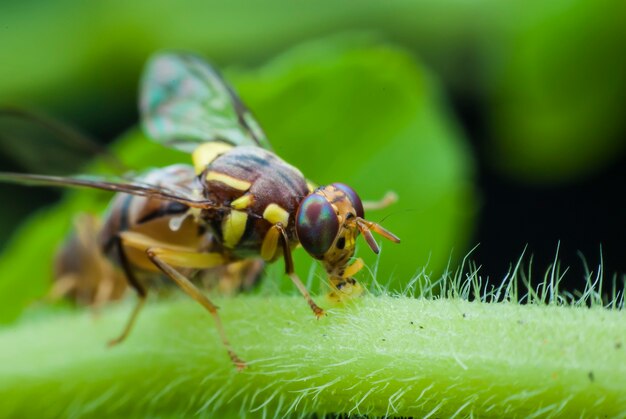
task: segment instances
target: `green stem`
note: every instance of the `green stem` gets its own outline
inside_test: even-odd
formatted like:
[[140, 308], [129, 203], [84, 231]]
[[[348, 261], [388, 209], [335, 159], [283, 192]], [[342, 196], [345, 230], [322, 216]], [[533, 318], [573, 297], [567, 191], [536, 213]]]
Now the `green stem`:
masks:
[[573, 416], [617, 416], [626, 413], [626, 323], [623, 311], [549, 305], [488, 304], [454, 299], [433, 300], [383, 296], [365, 298], [349, 307], [331, 309], [327, 317], [317, 321], [299, 297], [240, 296], [219, 301], [226, 331], [239, 355], [249, 362], [249, 369], [238, 373], [230, 363], [208, 315], [199, 306], [182, 300], [153, 303], [145, 309], [128, 341], [111, 349], [105, 347], [106, 340], [118, 333], [130, 309], [127, 304], [112, 308], [96, 319], [90, 313], [58, 315], [30, 321], [0, 332], [0, 417], [105, 416], [177, 416], [199, 412], [206, 416], [247, 413], [254, 415], [347, 413], [381, 415], [423, 416], [430, 413], [436, 416], [525, 416], [531, 414]]

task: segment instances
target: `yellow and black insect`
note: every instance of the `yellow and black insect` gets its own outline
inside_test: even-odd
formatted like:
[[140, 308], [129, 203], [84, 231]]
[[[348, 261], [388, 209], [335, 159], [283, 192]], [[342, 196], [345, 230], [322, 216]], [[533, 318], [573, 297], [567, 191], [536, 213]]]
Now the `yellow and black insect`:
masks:
[[399, 242], [397, 237], [377, 224], [366, 220], [364, 210], [382, 203], [363, 203], [354, 190], [345, 184], [337, 183], [315, 188], [305, 178], [300, 171], [275, 155], [261, 129], [235, 92], [210, 65], [193, 54], [163, 53], [151, 58], [143, 77], [140, 106], [143, 129], [152, 140], [192, 154], [193, 166], [181, 164], [153, 170], [131, 181], [101, 177], [64, 177], [30, 174], [0, 173], [0, 181], [36, 185], [95, 188], [117, 192], [99, 233], [99, 248], [120, 266], [128, 282], [137, 292], [139, 300], [122, 334], [111, 343], [121, 342], [128, 334], [148, 294], [144, 283], [156, 275], [164, 274], [210, 312], [232, 361], [240, 369], [246, 365], [234, 352], [224, 332], [216, 307], [188, 278], [193, 271], [238, 264], [242, 271], [258, 271], [258, 257], [269, 263], [283, 257], [286, 272], [318, 318], [325, 312], [315, 303], [294, 271], [291, 252], [299, 243], [313, 257], [323, 263], [335, 298], [342, 299], [361, 294], [361, 288], [353, 277], [364, 265], [360, 259], [353, 261], [356, 237], [361, 232], [373, 251], [378, 253], [378, 246], [371, 233], [375, 232], [392, 241]]

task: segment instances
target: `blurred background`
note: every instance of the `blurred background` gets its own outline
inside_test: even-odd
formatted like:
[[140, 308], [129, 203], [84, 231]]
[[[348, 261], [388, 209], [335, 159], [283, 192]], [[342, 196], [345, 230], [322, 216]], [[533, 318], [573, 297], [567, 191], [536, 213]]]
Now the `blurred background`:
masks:
[[[170, 3], [111, 1], [98, 3], [63, 0], [52, 2], [0, 2], [0, 103], [36, 110], [64, 121], [112, 147], [130, 167], [139, 168], [186, 161], [187, 157], [150, 143], [137, 130], [137, 88], [143, 64], [152, 53], [166, 48], [199, 52], [221, 68], [262, 124], [277, 153], [319, 184], [340, 181], [353, 185], [363, 199], [377, 199], [390, 189], [401, 196], [397, 205], [367, 216], [398, 234], [404, 240], [399, 247], [385, 242], [378, 262], [362, 242], [359, 251], [382, 278], [390, 278], [392, 288], [399, 289], [416, 273], [424, 270], [435, 275], [456, 267], [470, 249], [479, 244], [471, 255], [482, 275], [498, 282], [525, 252], [523, 264], [538, 282], [554, 260], [558, 245], [564, 287], [569, 290], [584, 288], [585, 264], [595, 273], [602, 258], [605, 279], [622, 281], [626, 266], [626, 216], [622, 199], [626, 183], [626, 24], [626, 3], [575, 0], [535, 1], [423, 1], [297, 2], [193, 1]], [[71, 227], [75, 212], [102, 210], [110, 196], [97, 193], [65, 193], [48, 189], [0, 185], [0, 295], [12, 302], [1, 309], [0, 321], [14, 319], [23, 305], [44, 295], [50, 282], [53, 251]], [[60, 160], [67, 171], [85, 171], [78, 160], [64, 160], [53, 151], [29, 146], [28, 137], [48, 135], [10, 121], [0, 121], [0, 171], [47, 172], [47, 159]], [[296, 261], [303, 277], [310, 269], [311, 259], [300, 253]]]

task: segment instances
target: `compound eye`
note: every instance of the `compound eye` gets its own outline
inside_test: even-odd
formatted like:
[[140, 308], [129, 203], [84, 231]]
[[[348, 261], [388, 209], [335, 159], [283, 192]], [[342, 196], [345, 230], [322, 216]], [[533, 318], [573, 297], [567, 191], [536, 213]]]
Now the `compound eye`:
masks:
[[357, 216], [363, 218], [364, 216], [364, 211], [361, 199], [353, 189], [347, 185], [342, 183], [334, 183], [331, 185], [345, 193], [348, 198], [355, 209]]
[[339, 224], [337, 216], [332, 206], [323, 196], [316, 194], [311, 194], [304, 199], [301, 204], [296, 215], [296, 232], [300, 242], [307, 252], [317, 259], [322, 259], [324, 255], [330, 248], [339, 230]]

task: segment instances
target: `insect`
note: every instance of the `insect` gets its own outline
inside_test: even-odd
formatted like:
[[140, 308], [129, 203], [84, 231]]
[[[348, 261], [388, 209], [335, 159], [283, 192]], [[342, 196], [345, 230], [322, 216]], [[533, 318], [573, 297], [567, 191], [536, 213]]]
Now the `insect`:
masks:
[[324, 315], [324, 310], [316, 304], [294, 270], [291, 251], [299, 244], [325, 267], [333, 297], [340, 300], [359, 295], [362, 289], [353, 277], [364, 265], [361, 259], [353, 260], [356, 238], [360, 232], [373, 252], [380, 251], [372, 232], [397, 243], [400, 239], [380, 225], [365, 219], [365, 209], [385, 206], [394, 199], [389, 196], [381, 202], [364, 203], [352, 188], [342, 183], [316, 187], [306, 180], [300, 171], [274, 154], [262, 130], [235, 92], [209, 64], [195, 55], [182, 53], [159, 53], [148, 62], [142, 81], [140, 107], [143, 129], [152, 140], [192, 154], [193, 166], [181, 164], [153, 170], [132, 180], [92, 176], [65, 177], [33, 174], [0, 173], [0, 181], [32, 185], [94, 188], [116, 192], [100, 234], [100, 246], [121, 268], [130, 286], [137, 292], [138, 301], [123, 331], [111, 344], [119, 343], [127, 337], [147, 297], [146, 281], [156, 274], [164, 274], [201, 305], [212, 315], [223, 344], [235, 366], [241, 370], [246, 364], [232, 349], [220, 320], [217, 308], [189, 278], [193, 271], [240, 264], [253, 271], [254, 258], [261, 258], [268, 263], [283, 258], [285, 271], [317, 317]]

